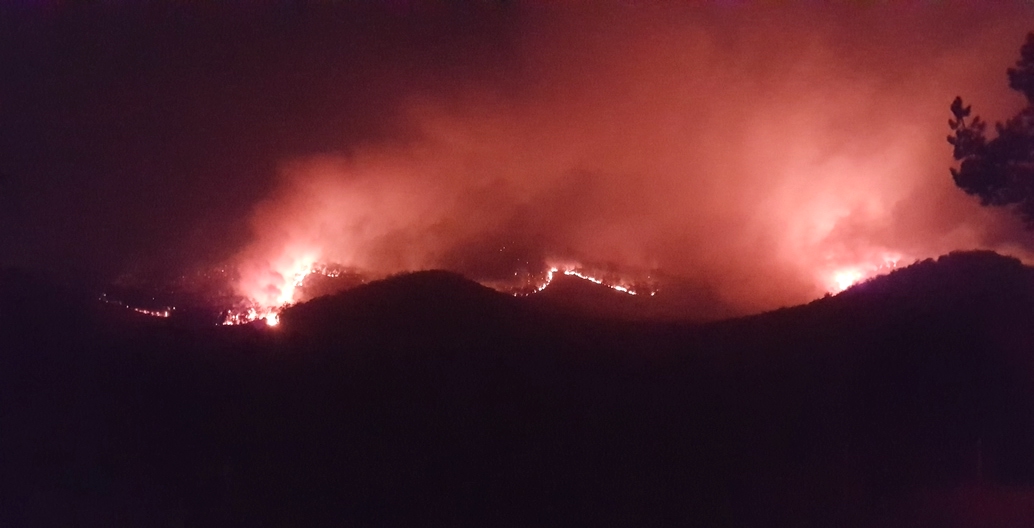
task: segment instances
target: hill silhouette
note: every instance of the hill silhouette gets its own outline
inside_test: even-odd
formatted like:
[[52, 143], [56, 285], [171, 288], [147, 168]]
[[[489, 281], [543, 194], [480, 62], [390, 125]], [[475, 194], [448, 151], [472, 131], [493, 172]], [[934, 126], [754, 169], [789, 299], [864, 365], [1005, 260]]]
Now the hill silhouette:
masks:
[[434, 270], [403, 274], [352, 288], [343, 292], [317, 298], [290, 308], [283, 313], [282, 318], [287, 325], [317, 331], [334, 329], [334, 322], [361, 318], [365, 320], [396, 320], [420, 323], [427, 326], [443, 324], [448, 320], [461, 320], [487, 315], [499, 317], [502, 313], [487, 313], [504, 308], [512, 298], [450, 272]]
[[598, 318], [627, 321], [678, 321], [709, 322], [727, 318], [736, 313], [733, 308], [725, 303], [708, 288], [668, 277], [663, 288], [651, 295], [644, 292], [633, 296], [577, 277], [558, 274], [546, 288], [527, 297], [527, 303], [544, 311], [565, 316], [574, 314]]
[[1015, 259], [971, 251], [924, 261], [805, 305], [709, 324], [623, 321], [545, 310], [532, 298], [503, 295], [448, 272], [432, 271], [397, 276], [289, 308], [278, 327], [192, 327], [165, 320], [126, 321], [14, 272], [2, 275], [0, 307], [19, 324], [4, 326], [0, 388], [0, 471], [0, 525], [242, 526], [441, 525], [971, 526], [1025, 524], [1034, 519], [1034, 271]]

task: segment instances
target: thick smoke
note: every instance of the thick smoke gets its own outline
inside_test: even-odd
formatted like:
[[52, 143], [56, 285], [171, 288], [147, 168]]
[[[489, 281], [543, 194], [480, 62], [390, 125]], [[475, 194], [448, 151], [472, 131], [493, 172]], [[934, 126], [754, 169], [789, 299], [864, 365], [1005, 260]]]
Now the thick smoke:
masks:
[[508, 30], [501, 50], [499, 73], [457, 79], [453, 67], [447, 82], [433, 79], [383, 112], [404, 133], [301, 159], [283, 160], [280, 185], [254, 210], [254, 242], [240, 253], [241, 292], [267, 303], [289, 300], [291, 275], [312, 261], [337, 263], [382, 273], [441, 267], [487, 282], [540, 275], [551, 262], [567, 260], [704, 285], [739, 311], [750, 312], [805, 301], [836, 287], [838, 275], [867, 276], [879, 269], [960, 249], [986, 247], [1024, 256], [1031, 238], [1006, 211], [983, 209], [951, 184], [946, 108], [955, 95], [964, 95], [985, 118], [1002, 119], [1018, 109], [1023, 100], [1007, 89], [1005, 75], [1034, 19], [1024, 6], [945, 6], [869, 7], [853, 4], [820, 10], [616, 6], [568, 10], [508, 6]]

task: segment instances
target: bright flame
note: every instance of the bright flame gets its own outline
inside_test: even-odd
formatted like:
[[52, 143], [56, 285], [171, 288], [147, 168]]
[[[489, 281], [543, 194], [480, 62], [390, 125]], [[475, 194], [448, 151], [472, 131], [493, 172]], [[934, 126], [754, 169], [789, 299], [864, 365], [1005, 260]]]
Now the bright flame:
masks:
[[827, 277], [825, 286], [828, 293], [838, 294], [859, 283], [877, 276], [885, 274], [897, 268], [898, 264], [902, 259], [901, 255], [888, 253], [884, 255], [874, 263], [852, 265], [836, 268], [825, 277]]
[[[579, 278], [611, 289], [616, 291], [630, 295], [640, 295], [642, 292], [633, 288], [632, 284], [627, 281], [621, 281], [615, 282], [602, 278], [588, 274], [578, 266], [570, 265], [564, 265], [562, 266], [551, 266], [547, 271], [545, 279], [542, 283], [535, 287], [534, 292], [541, 292], [552, 283], [557, 273], [561, 273], [565, 275]], [[648, 294], [653, 297], [656, 293], [656, 290], [651, 289]], [[521, 295], [520, 292], [514, 295]]]
[[[734, 17], [695, 7], [642, 7], [659, 2], [610, 2], [589, 14], [576, 9], [523, 9], [505, 60], [523, 66], [504, 76], [482, 75], [484, 54], [456, 54], [456, 67], [442, 73], [416, 64], [417, 83], [401, 97], [382, 97], [375, 88], [409, 68], [409, 49], [355, 78], [357, 91], [371, 96], [366, 105], [340, 105], [336, 96], [310, 101], [327, 116], [356, 125], [325, 150], [323, 154], [277, 160], [279, 178], [251, 214], [252, 242], [237, 255], [244, 280], [235, 292], [255, 303], [258, 317], [298, 299], [293, 289], [311, 263], [326, 260], [386, 274], [438, 267], [506, 280], [515, 269], [526, 293], [546, 286], [555, 273], [573, 271], [607, 284], [610, 275], [541, 263], [541, 258], [571, 258], [635, 269], [657, 269], [738, 315], [773, 309], [840, 291], [879, 272], [868, 251], [890, 249], [921, 259], [955, 250], [1027, 245], [1019, 230], [954, 187], [947, 173], [951, 150], [944, 140], [949, 103], [957, 94], [983, 94], [981, 110], [991, 121], [1012, 115], [1023, 100], [1002, 81], [1001, 70], [1013, 61], [1029, 20], [1017, 15], [1027, 8], [978, 9], [962, 5], [879, 12], [864, 2], [841, 2], [814, 15], [823, 22], [801, 29], [802, 10], [763, 9]], [[406, 133], [367, 134], [364, 116], [375, 116], [384, 129]], [[972, 22], [962, 43], [947, 28]], [[618, 291], [636, 289], [619, 282], [607, 285]], [[513, 242], [501, 256], [488, 253]]]
[[557, 267], [551, 267], [547, 272], [545, 281], [535, 289], [536, 292], [540, 292], [546, 288], [553, 281], [555, 273], [559, 271]]
[[833, 279], [835, 288], [831, 293], [838, 293], [847, 289], [860, 281], [864, 276], [860, 270], [856, 269], [846, 269], [835, 272]]
[[[281, 258], [279, 267], [282, 271], [269, 270], [265, 273], [264, 280], [241, 281], [241, 292], [255, 292], [245, 296], [247, 300], [238, 308], [228, 311], [222, 325], [241, 325], [260, 321], [270, 328], [279, 325], [282, 310], [302, 300], [300, 292], [307, 278], [315, 274], [333, 278], [341, 275], [341, 268], [317, 262], [311, 252], [300, 258]], [[818, 283], [827, 293], [838, 294], [863, 281], [893, 270], [903, 258], [900, 254], [886, 251], [850, 256], [833, 254], [827, 255], [825, 264], [813, 268]], [[562, 264], [553, 264], [546, 270], [544, 279], [513, 293], [518, 296], [540, 292], [547, 288], [559, 274], [582, 279], [627, 295], [656, 295], [657, 289], [649, 277], [644, 281], [620, 276], [612, 272], [594, 273], [579, 263], [566, 262]], [[503, 291], [514, 291], [512, 285], [488, 285]], [[151, 312], [135, 309], [144, 313], [165, 317], [161, 312]]]
[[221, 325], [242, 325], [251, 323], [257, 321], [263, 321], [266, 325], [271, 327], [279, 324], [279, 312], [283, 309], [290, 305], [288, 303], [283, 305], [274, 307], [250, 307], [228, 311]]
[[311, 255], [295, 259], [289, 258], [281, 259], [283, 272], [265, 270], [258, 279], [253, 275], [238, 285], [246, 300], [236, 308], [228, 311], [222, 323], [224, 325], [240, 325], [260, 321], [271, 327], [276, 326], [280, 323], [279, 315], [282, 310], [302, 300], [300, 290], [309, 276], [318, 275], [330, 278], [341, 277], [343, 272], [340, 267], [316, 262]]
[[[261, 321], [272, 328], [280, 323], [279, 315], [282, 310], [302, 300], [300, 290], [308, 277], [315, 274], [331, 278], [342, 276], [341, 267], [316, 262], [311, 257], [303, 258], [281, 258], [283, 272], [266, 272], [261, 280], [257, 280], [254, 273], [238, 285], [246, 300], [236, 308], [228, 311], [223, 320], [222, 325], [241, 325]], [[592, 274], [579, 264], [554, 265], [547, 269], [544, 281], [535, 285], [532, 293], [544, 290], [554, 279], [558, 273], [588, 281], [628, 295], [656, 295], [656, 289], [641, 281], [628, 280], [608, 274], [601, 276]], [[513, 291], [512, 285], [488, 285], [504, 291]], [[529, 293], [526, 289], [514, 295], [525, 295]]]

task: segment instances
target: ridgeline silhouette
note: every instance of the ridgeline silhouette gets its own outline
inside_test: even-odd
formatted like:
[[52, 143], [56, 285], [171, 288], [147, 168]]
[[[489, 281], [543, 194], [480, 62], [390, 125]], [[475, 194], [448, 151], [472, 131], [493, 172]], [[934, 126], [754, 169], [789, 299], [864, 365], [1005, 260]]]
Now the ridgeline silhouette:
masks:
[[1024, 525], [1034, 516], [1034, 270], [1009, 257], [971, 251], [918, 263], [809, 304], [710, 324], [623, 322], [544, 310], [530, 299], [503, 295], [448, 272], [420, 272], [375, 282], [287, 309], [278, 327], [192, 327], [165, 320], [128, 319], [64, 291], [10, 272], [0, 276], [0, 316], [19, 324], [3, 326], [0, 360], [0, 525], [238, 526], [445, 525], [454, 526], [600, 525], [807, 526]]

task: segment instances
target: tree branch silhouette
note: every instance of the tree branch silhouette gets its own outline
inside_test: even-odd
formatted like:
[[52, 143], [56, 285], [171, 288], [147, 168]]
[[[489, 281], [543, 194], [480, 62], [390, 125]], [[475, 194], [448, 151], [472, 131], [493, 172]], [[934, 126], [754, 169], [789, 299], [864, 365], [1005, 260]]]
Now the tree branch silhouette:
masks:
[[957, 96], [950, 107], [954, 118], [947, 121], [953, 133], [947, 139], [953, 146], [954, 159], [960, 162], [959, 167], [950, 169], [955, 184], [968, 194], [979, 197], [982, 205], [1011, 207], [1020, 216], [1029, 228], [1034, 228], [1034, 32], [1030, 32], [1021, 50], [1021, 57], [1014, 67], [1007, 70], [1010, 88], [1024, 94], [1029, 104], [1017, 114], [1003, 123], [995, 123], [995, 137], [989, 139], [986, 133], [986, 123], [976, 116], [967, 122], [972, 109]]

